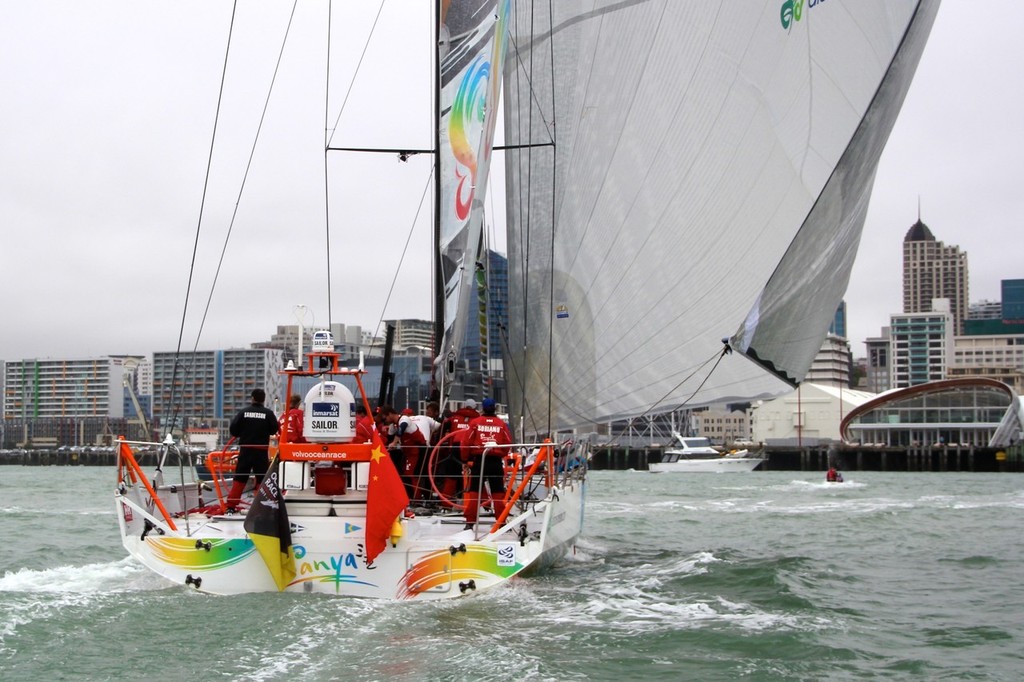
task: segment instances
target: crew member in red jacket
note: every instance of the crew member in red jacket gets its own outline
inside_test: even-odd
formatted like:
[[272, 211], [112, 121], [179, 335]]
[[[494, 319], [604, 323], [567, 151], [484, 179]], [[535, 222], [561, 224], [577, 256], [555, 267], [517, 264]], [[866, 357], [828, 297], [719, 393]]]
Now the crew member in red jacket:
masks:
[[460, 491], [461, 487], [463, 472], [461, 453], [470, 422], [481, 415], [476, 409], [477, 403], [472, 399], [467, 399], [461, 408], [452, 413], [444, 422], [442, 430], [442, 438], [449, 433], [455, 434], [446, 442], [447, 446], [437, 466], [437, 476], [441, 481], [441, 492], [444, 499], [453, 500]]
[[357, 402], [355, 410], [356, 416], [355, 442], [360, 443], [372, 442], [374, 432], [378, 430], [374, 419], [368, 414], [365, 407], [362, 402]]
[[504, 496], [505, 492], [503, 460], [508, 449], [494, 446], [510, 445], [513, 441], [508, 425], [495, 414], [496, 406], [494, 399], [485, 398], [482, 405], [483, 414], [470, 422], [463, 446], [463, 459], [469, 469], [469, 482], [464, 497], [466, 529], [471, 528], [476, 522], [478, 513], [480, 478], [481, 472], [490, 490], [490, 502], [497, 519], [505, 509]]
[[419, 458], [427, 443], [422, 433], [415, 423], [408, 415], [400, 414], [389, 406], [382, 406], [381, 411], [385, 421], [391, 428], [389, 432], [390, 437], [389, 448], [399, 445], [404, 456], [404, 461], [400, 471], [410, 500], [418, 499], [419, 495], [416, 486], [416, 475]]
[[303, 435], [304, 425], [304, 414], [301, 408], [302, 397], [294, 393], [289, 399], [288, 410], [282, 415], [279, 423], [280, 431], [285, 437], [285, 442], [290, 443], [306, 443], [305, 439]]

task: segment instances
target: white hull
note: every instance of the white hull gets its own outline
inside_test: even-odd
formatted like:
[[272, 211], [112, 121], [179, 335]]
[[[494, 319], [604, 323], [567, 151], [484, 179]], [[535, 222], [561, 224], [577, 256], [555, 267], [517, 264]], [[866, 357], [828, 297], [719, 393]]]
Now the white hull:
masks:
[[697, 458], [693, 459], [680, 459], [674, 462], [662, 462], [649, 464], [649, 471], [657, 473], [713, 473], [746, 472], [753, 471], [764, 459], [759, 457], [734, 457], [725, 456], [712, 459]]
[[[526, 502], [523, 511], [510, 515], [503, 527], [492, 533], [493, 516], [482, 516], [474, 530], [463, 530], [465, 518], [460, 514], [418, 516], [401, 519], [402, 535], [391, 540], [384, 551], [368, 566], [364, 554], [366, 515], [365, 496], [355, 491], [334, 498], [301, 493], [289, 497], [287, 506], [292, 532], [296, 576], [282, 590], [286, 592], [331, 594], [338, 596], [414, 600], [451, 598], [497, 586], [522, 573], [544, 569], [559, 559], [573, 546], [583, 524], [584, 483], [582, 470], [578, 476], [569, 475], [543, 500]], [[279, 591], [269, 569], [243, 527], [244, 515], [190, 514], [187, 519], [180, 514], [187, 490], [189, 508], [199, 500], [194, 484], [160, 487], [157, 492], [178, 529], [172, 529], [154, 509], [144, 486], [125, 486], [116, 495], [116, 507], [123, 544], [130, 554], [147, 567], [174, 583], [191, 586], [203, 592], [223, 595]]]

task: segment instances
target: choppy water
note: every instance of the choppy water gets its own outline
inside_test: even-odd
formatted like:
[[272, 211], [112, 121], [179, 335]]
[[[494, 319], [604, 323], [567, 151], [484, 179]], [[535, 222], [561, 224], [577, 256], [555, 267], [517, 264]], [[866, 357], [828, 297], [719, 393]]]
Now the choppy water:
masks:
[[788, 472], [688, 475], [601, 471], [592, 473], [585, 535], [578, 552], [550, 573], [493, 592], [444, 603], [400, 604], [293, 595], [205, 596], [155, 577], [126, 557], [118, 539], [111, 495], [113, 472], [105, 468], [9, 467], [0, 468], [0, 679], [9, 680], [719, 680], [919, 679], [1016, 680], [1024, 678], [1024, 597], [1019, 586], [1024, 560], [1024, 478], [1016, 474], [850, 473], [846, 484], [827, 485], [819, 474]]

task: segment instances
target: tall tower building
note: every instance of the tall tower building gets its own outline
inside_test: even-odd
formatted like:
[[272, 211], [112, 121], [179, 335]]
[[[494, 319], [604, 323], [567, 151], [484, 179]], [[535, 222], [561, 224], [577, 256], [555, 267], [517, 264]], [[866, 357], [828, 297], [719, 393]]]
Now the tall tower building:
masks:
[[968, 277], [967, 254], [955, 246], [946, 246], [934, 237], [927, 226], [919, 219], [906, 233], [903, 245], [903, 312], [907, 314], [933, 312], [931, 302], [936, 299], [949, 299], [954, 334], [963, 334], [964, 320], [968, 311]]

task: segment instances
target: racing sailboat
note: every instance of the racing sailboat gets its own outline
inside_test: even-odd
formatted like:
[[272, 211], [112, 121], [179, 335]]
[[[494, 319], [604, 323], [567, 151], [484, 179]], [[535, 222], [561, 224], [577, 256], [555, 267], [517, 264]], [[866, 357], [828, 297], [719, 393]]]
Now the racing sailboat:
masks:
[[[461, 337], [476, 273], [490, 160], [499, 152], [504, 156], [509, 310], [504, 368], [510, 395], [509, 419], [519, 443], [511, 460], [506, 512], [466, 530], [459, 514], [413, 511], [378, 437], [356, 436], [354, 404], [369, 408], [359, 368], [342, 368], [330, 349], [314, 350], [287, 380], [309, 375], [321, 380], [304, 395], [307, 413], [321, 416], [302, 443], [280, 442], [277, 457], [246, 515], [227, 513], [219, 487], [147, 478], [122, 440], [116, 503], [123, 544], [134, 558], [172, 581], [213, 593], [284, 591], [395, 599], [440, 599], [473, 593], [553, 564], [572, 548], [582, 529], [588, 447], [609, 422], [681, 408], [780, 394], [802, 379], [819, 347], [849, 278], [879, 156], [903, 101], [938, 7], [938, 0], [740, 0], [712, 5], [661, 0], [444, 0], [436, 6], [438, 268], [436, 377], [443, 394], [460, 366]], [[504, 101], [504, 143], [494, 144], [499, 97]]]

